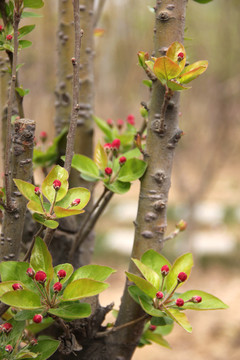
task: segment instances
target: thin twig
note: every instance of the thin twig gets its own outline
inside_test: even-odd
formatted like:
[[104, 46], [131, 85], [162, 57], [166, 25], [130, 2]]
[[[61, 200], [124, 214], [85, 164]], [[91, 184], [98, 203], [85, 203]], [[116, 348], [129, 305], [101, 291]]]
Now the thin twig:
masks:
[[6, 201], [6, 206], [10, 211], [13, 207], [11, 196], [11, 151], [10, 152], [11, 146], [11, 119], [14, 99], [16, 80], [17, 55], [18, 53], [18, 28], [21, 16], [20, 8], [19, 6], [19, 2], [17, 1], [14, 8], [13, 26], [14, 30], [14, 46], [13, 59], [11, 73], [11, 82], [9, 96], [8, 100], [7, 123], [6, 141], [5, 154], [5, 164], [4, 168], [5, 176]]
[[72, 111], [70, 123], [67, 137], [66, 154], [64, 168], [70, 173], [71, 168], [71, 164], [74, 151], [74, 144], [77, 122], [79, 107], [78, 100], [79, 102], [79, 79], [80, 61], [80, 57], [81, 39], [83, 35], [83, 30], [80, 29], [80, 23], [79, 0], [73, 0], [74, 21], [75, 37], [75, 53], [72, 59], [73, 71], [73, 96]]
[[32, 243], [31, 243], [29, 248], [27, 252], [24, 257], [23, 261], [28, 261], [30, 257], [30, 255], [31, 253], [35, 243], [35, 239], [39, 236], [40, 236], [42, 232], [45, 228], [44, 224], [43, 226], [42, 224], [41, 226], [37, 232], [33, 237]]
[[78, 236], [76, 237], [69, 254], [69, 258], [73, 258], [72, 257], [75, 251], [78, 246], [78, 239], [81, 238], [82, 232], [83, 234], [84, 229], [88, 222], [95, 210], [96, 210], [103, 199], [108, 191], [109, 191], [105, 186], [104, 189], [102, 193], [92, 208], [86, 216], [78, 233]]
[[71, 256], [73, 255], [76, 250], [83, 242], [92, 230], [94, 227], [98, 219], [103, 212], [107, 205], [111, 199], [114, 193], [110, 191], [110, 192], [107, 193], [96, 212], [92, 216], [89, 220], [84, 230], [84, 231], [79, 232], [77, 237], [76, 238], [75, 247], [74, 245], [74, 250], [71, 250]]
[[143, 316], [139, 318], [126, 323], [118, 326], [116, 327], [114, 327], [110, 330], [102, 332], [97, 333], [95, 337], [98, 338], [99, 338], [110, 335], [111, 334], [114, 332], [118, 331], [124, 328], [129, 326], [134, 325], [139, 322], [145, 320], [150, 319], [151, 317], [150, 315], [146, 314], [143, 315]]
[[176, 229], [166, 237], [162, 240], [165, 242], [166, 242], [166, 241], [174, 239], [179, 233], [181, 231], [178, 229]]

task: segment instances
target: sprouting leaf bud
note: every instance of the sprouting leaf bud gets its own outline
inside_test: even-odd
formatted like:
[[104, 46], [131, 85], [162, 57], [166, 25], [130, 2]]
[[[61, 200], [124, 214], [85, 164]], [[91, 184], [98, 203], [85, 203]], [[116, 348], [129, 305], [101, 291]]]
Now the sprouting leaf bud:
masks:
[[60, 189], [61, 185], [61, 181], [56, 179], [56, 180], [53, 181], [53, 188], [56, 190], [54, 191], [58, 191]]
[[179, 283], [184, 282], [186, 281], [188, 276], [187, 275], [185, 272], [181, 272], [179, 273], [177, 278]]
[[66, 277], [66, 271], [62, 269], [60, 269], [57, 274], [57, 275], [59, 279], [60, 280]]
[[161, 272], [162, 276], [167, 276], [169, 272], [169, 269], [168, 265], [163, 265], [161, 269]]
[[76, 206], [80, 204], [81, 200], [78, 198], [74, 200], [73, 200], [71, 204], [71, 206]]
[[35, 280], [40, 283], [43, 284], [45, 283], [47, 277], [45, 272], [43, 271], [38, 271], [35, 275]]
[[41, 191], [39, 187], [35, 187], [34, 191], [37, 196], [40, 196], [41, 192]]
[[112, 173], [112, 169], [110, 167], [106, 167], [105, 170], [105, 174], [109, 176], [111, 176]]
[[187, 227], [187, 222], [182, 219], [183, 220], [181, 220], [176, 224], [176, 228], [180, 230], [178, 231], [184, 231]]
[[6, 345], [5, 347], [5, 351], [9, 353], [12, 353], [13, 352], [13, 348], [12, 345], [8, 344], [10, 345]]
[[59, 282], [58, 282], [54, 284], [53, 287], [54, 292], [57, 293], [61, 291], [62, 289], [62, 284]]
[[32, 268], [28, 268], [26, 272], [26, 273], [29, 277], [34, 278], [35, 274], [35, 272]]
[[33, 321], [33, 322], [37, 323], [41, 323], [43, 319], [43, 316], [40, 314], [36, 314], [35, 316], [34, 314]]
[[176, 301], [176, 305], [179, 307], [182, 307], [184, 304], [184, 300], [180, 298], [179, 297]]
[[164, 294], [160, 291], [156, 293], [156, 298], [161, 299], [163, 298]]
[[23, 289], [22, 285], [18, 283], [16, 283], [12, 285], [12, 287], [14, 291], [21, 290]]

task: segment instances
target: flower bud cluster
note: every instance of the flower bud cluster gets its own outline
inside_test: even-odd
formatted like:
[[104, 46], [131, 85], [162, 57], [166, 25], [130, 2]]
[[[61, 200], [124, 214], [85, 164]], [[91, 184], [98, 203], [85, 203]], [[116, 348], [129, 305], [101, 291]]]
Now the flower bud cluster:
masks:
[[[133, 114], [129, 114], [126, 119], [126, 123], [131, 125], [134, 126], [135, 126], [135, 116]], [[117, 127], [119, 131], [122, 130], [123, 127], [125, 123], [124, 120], [120, 119], [117, 119], [116, 123], [116, 127]], [[111, 128], [115, 127], [114, 126], [114, 121], [110, 118], [106, 120], [107, 125]]]

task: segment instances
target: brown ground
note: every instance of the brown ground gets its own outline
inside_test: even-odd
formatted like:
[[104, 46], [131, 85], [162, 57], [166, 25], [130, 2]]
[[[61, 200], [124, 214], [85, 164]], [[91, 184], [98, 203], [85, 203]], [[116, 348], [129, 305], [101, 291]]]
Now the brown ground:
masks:
[[[196, 312], [189, 310], [187, 314], [190, 321], [193, 327], [193, 333], [189, 334], [177, 325], [174, 328], [172, 333], [166, 337], [172, 347], [172, 351], [154, 344], [137, 350], [133, 356], [133, 360], [141, 360], [146, 358], [150, 360], [164, 359], [171, 360], [200, 360], [204, 359], [209, 360], [240, 360], [240, 313], [239, 309], [240, 289], [240, 278], [237, 270], [231, 271], [229, 276], [227, 269], [219, 267], [205, 270], [198, 266], [193, 272], [188, 282], [184, 287], [187, 289], [200, 289], [213, 294], [229, 305], [229, 309], [225, 310]], [[110, 278], [111, 287], [100, 296], [101, 302], [105, 305], [114, 299], [116, 307], [118, 307], [124, 284], [124, 270], [123, 268]]]

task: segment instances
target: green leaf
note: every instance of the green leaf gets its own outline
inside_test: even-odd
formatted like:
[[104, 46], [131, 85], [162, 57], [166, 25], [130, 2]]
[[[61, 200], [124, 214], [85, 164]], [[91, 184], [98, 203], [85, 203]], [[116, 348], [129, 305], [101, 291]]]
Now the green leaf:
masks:
[[54, 320], [52, 318], [48, 317], [43, 319], [41, 323], [37, 324], [33, 322], [29, 324], [25, 329], [31, 333], [36, 334], [46, 329], [51, 326], [54, 322]]
[[86, 211], [82, 210], [70, 209], [67, 209], [57, 206], [54, 207], [54, 212], [57, 217], [57, 218], [61, 218], [70, 216], [74, 215], [78, 215]]
[[142, 154], [138, 148], [135, 148], [126, 152], [122, 155], [121, 154], [118, 158], [118, 161], [120, 157], [124, 155], [127, 158], [125, 159], [140, 158], [138, 157], [142, 156]]
[[[11, 291], [13, 291], [12, 285], [16, 283], [16, 282], [20, 284], [23, 288], [24, 290], [25, 286], [25, 285], [19, 281], [15, 281], [11, 280], [10, 281], [2, 282], [0, 284], [0, 296], [1, 296], [5, 293]], [[22, 290], [18, 290], [16, 291], [20, 291]]]
[[142, 177], [146, 170], [147, 166], [146, 162], [143, 162], [145, 161], [134, 158], [127, 160], [123, 166], [121, 168], [118, 176], [118, 180], [124, 182], [130, 182], [140, 178], [141, 177]]
[[23, 1], [24, 5], [24, 8], [36, 8], [36, 9], [40, 8], [44, 6], [44, 4], [43, 0], [25, 0]]
[[68, 284], [63, 293], [63, 300], [69, 301], [78, 300], [82, 298], [93, 296], [98, 294], [106, 289], [106, 288], [110, 285], [105, 283], [96, 281], [91, 279], [81, 279], [73, 281], [69, 284]]
[[54, 267], [54, 275], [53, 282], [55, 283], [59, 281], [57, 274], [59, 270], [65, 270], [66, 272], [66, 277], [60, 280], [63, 285], [71, 276], [73, 272], [73, 266], [71, 264], [67, 263], [64, 264], [60, 264]]
[[142, 83], [148, 87], [151, 88], [152, 86], [152, 80], [143, 80]]
[[14, 319], [17, 321], [21, 321], [30, 320], [35, 316], [33, 315], [38, 314], [42, 312], [42, 309], [40, 308], [33, 310], [23, 310], [18, 312], [14, 317]]
[[126, 272], [126, 274], [129, 280], [134, 282], [140, 289], [141, 290], [146, 294], [153, 299], [153, 297], [154, 299], [158, 290], [156, 287], [154, 287], [151, 283], [144, 279], [136, 275], [132, 274], [128, 272]]
[[107, 139], [110, 141], [108, 142], [112, 142], [114, 139], [111, 129], [106, 122], [106, 121], [103, 120], [95, 116], [93, 116], [93, 118], [96, 124], [102, 131], [107, 137]]
[[193, 0], [196, 2], [201, 4], [205, 4], [210, 2], [214, 0]]
[[174, 322], [171, 318], [167, 316], [162, 316], [164, 317], [152, 317], [151, 322], [151, 324], [156, 326], [158, 327], [155, 331], [159, 334], [163, 335], [164, 336], [169, 334], [172, 330], [174, 326]]
[[82, 303], [62, 302], [64, 303], [60, 303], [59, 307], [54, 309], [49, 309], [48, 313], [58, 316], [64, 319], [73, 320], [83, 318], [85, 318], [91, 315], [91, 308], [90, 304], [86, 303]]
[[31, 12], [27, 12], [25, 11], [23, 12], [21, 17], [23, 18], [27, 18], [32, 17], [38, 18], [42, 17], [42, 15], [35, 13]]
[[104, 169], [107, 167], [108, 159], [107, 155], [102, 145], [101, 145], [99, 141], [96, 147], [95, 146], [94, 157], [94, 161], [99, 169], [104, 172]]
[[181, 73], [181, 69], [179, 65], [166, 56], [162, 56], [164, 57], [160, 57], [155, 61], [153, 69], [154, 73], [163, 85], [166, 84], [167, 80], [169, 80], [175, 78]]
[[[180, 42], [174, 41], [169, 47], [167, 51], [166, 56], [179, 65], [179, 66], [182, 72], [185, 66], [186, 60], [186, 52], [184, 47]], [[180, 61], [178, 61], [178, 55], [180, 52], [184, 54], [184, 58]]]
[[184, 304], [184, 309], [201, 310], [211, 310], [224, 309], [228, 308], [228, 305], [227, 305], [218, 298], [210, 294], [203, 291], [197, 290], [191, 290], [181, 294], [181, 298], [185, 301], [186, 301], [197, 295], [202, 297], [202, 302], [198, 303], [189, 302]]
[[1, 278], [3, 282], [10, 281], [19, 282], [23, 284], [29, 289], [33, 291], [35, 290], [37, 294], [38, 292], [35, 285], [34, 285], [33, 281], [26, 273], [27, 269], [29, 268], [29, 264], [25, 262], [6, 261], [8, 262], [1, 262], [0, 265], [0, 270]]
[[[165, 283], [167, 291], [170, 293], [176, 285], [177, 283], [177, 277], [180, 272], [184, 272], [189, 276], [190, 275], [193, 264], [193, 260], [192, 255], [191, 253], [187, 253], [178, 258], [173, 265], [167, 277], [166, 276], [166, 281]], [[180, 283], [179, 287], [183, 285], [185, 282], [184, 283]]]
[[6, 43], [2, 45], [4, 46], [3, 47], [4, 49], [9, 51], [12, 52], [14, 51], [14, 47], [11, 45]]
[[40, 296], [38, 295], [34, 292], [27, 290], [20, 290], [18, 291], [10, 291], [4, 294], [0, 297], [0, 300], [4, 303], [11, 306], [23, 309], [36, 309], [41, 307], [41, 305]]
[[69, 190], [64, 198], [56, 203], [56, 206], [59, 206], [63, 208], [67, 208], [74, 200], [79, 198], [82, 201], [78, 204], [80, 205], [75, 206], [72, 208], [70, 209], [76, 210], [80, 210], [84, 208], [88, 203], [90, 199], [91, 194], [89, 190], [85, 188], [81, 187], [77, 187], [79, 188], [73, 188]]
[[36, 25], [28, 25], [24, 26], [20, 28], [19, 29], [19, 33], [18, 38], [21, 39], [21, 38], [29, 33], [34, 30], [35, 26]]
[[55, 195], [55, 190], [53, 187], [53, 183], [55, 179], [60, 180], [61, 182], [61, 186], [59, 190], [57, 192], [57, 196], [56, 201], [60, 201], [67, 194], [68, 188], [68, 172], [62, 167], [58, 165], [56, 165], [50, 172], [44, 180], [42, 184], [42, 191], [44, 196], [52, 203], [54, 199]]
[[[30, 47], [32, 44], [32, 42], [28, 40], [19, 40], [19, 47], [22, 49]], [[27, 92], [25, 93], [28, 94], [30, 90], [26, 89]]]
[[143, 310], [148, 314], [152, 316], [159, 317], [163, 317], [165, 315], [162, 311], [155, 308], [154, 307], [151, 303], [142, 298], [139, 298], [140, 304]]
[[111, 191], [118, 194], [123, 194], [129, 191], [130, 187], [131, 187], [131, 183], [129, 182], [122, 182], [117, 180], [110, 184], [106, 183], [104, 183], [104, 186]]
[[84, 175], [85, 175], [95, 180], [95, 181], [101, 178], [99, 175], [99, 170], [97, 166], [92, 159], [89, 158], [83, 155], [77, 154], [76, 153], [73, 157], [72, 162], [72, 167]]
[[31, 351], [37, 354], [38, 354], [36, 360], [44, 360], [48, 359], [51, 355], [55, 353], [58, 348], [60, 344], [60, 341], [51, 339], [52, 338], [46, 339], [46, 338], [42, 340], [40, 339], [38, 339], [38, 344], [33, 347], [32, 347]]
[[140, 261], [137, 259], [132, 259], [132, 260], [135, 264], [139, 270], [148, 282], [149, 282], [157, 289], [161, 288], [160, 287], [160, 277], [155, 271], [148, 267]]
[[174, 80], [170, 80], [168, 81], [167, 82], [167, 87], [174, 91], [176, 91], [187, 90], [191, 88], [189, 87], [185, 87], [179, 83]]
[[205, 72], [208, 66], [208, 61], [204, 60], [202, 60], [197, 62], [196, 62], [186, 67], [183, 72], [179, 75], [178, 80], [181, 84], [186, 84], [193, 80]]
[[151, 304], [152, 302], [152, 298], [151, 298], [147, 295], [135, 285], [131, 285], [128, 287], [128, 291], [130, 295], [136, 303], [137, 302], [140, 306], [140, 299], [142, 299]]
[[33, 352], [31, 352], [27, 350], [22, 350], [16, 355], [15, 359], [26, 359], [37, 358], [38, 354], [37, 354]]
[[169, 309], [164, 308], [164, 310], [166, 313], [168, 315], [178, 324], [182, 327], [188, 332], [191, 333], [192, 331], [192, 327], [188, 320], [186, 314], [176, 309]]
[[170, 349], [171, 348], [168, 342], [164, 339], [162, 335], [156, 333], [149, 330], [148, 330], [144, 333], [144, 337], [148, 340], [150, 340], [156, 343], [157, 343], [157, 344]]
[[59, 225], [60, 224], [56, 221], [52, 220], [46, 220], [45, 217], [37, 213], [34, 213], [32, 216], [34, 220], [43, 225], [49, 228], [54, 229], [58, 227]]
[[85, 265], [76, 270], [73, 274], [70, 279], [70, 282], [80, 279], [86, 278], [98, 281], [104, 281], [113, 273], [117, 271], [113, 269], [113, 268], [105, 266], [97, 265]]
[[[7, 344], [11, 344], [14, 347], [19, 340], [25, 327], [25, 321], [15, 321], [13, 318], [7, 321], [12, 324], [13, 327], [11, 331], [7, 336]], [[1, 337], [0, 344], [3, 345], [3, 339], [1, 335]], [[0, 346], [0, 353], [1, 355], [2, 346]]]
[[47, 283], [48, 283], [52, 280], [54, 273], [52, 262], [52, 257], [44, 241], [39, 237], [37, 237], [35, 241], [35, 243], [30, 260], [30, 264], [31, 266], [35, 271], [36, 272], [41, 270], [45, 272], [47, 276]]
[[167, 265], [168, 265], [169, 269], [171, 269], [171, 265], [169, 261], [162, 255], [152, 249], [150, 249], [143, 254], [141, 258], [141, 262], [156, 272], [160, 277], [162, 280], [161, 270], [162, 266]]
[[47, 212], [49, 212], [50, 208], [50, 203], [43, 203], [43, 208], [44, 206], [45, 211], [45, 213], [41, 205], [41, 204], [34, 201], [29, 201], [27, 205], [27, 208], [31, 211], [36, 212], [40, 214], [45, 214], [46, 211]]
[[20, 179], [13, 179], [14, 182], [18, 189], [25, 198], [34, 202], [35, 202], [41, 206], [40, 203], [41, 205], [39, 198], [35, 193], [34, 188], [35, 190], [35, 186], [34, 185], [24, 181]]

